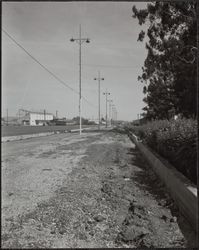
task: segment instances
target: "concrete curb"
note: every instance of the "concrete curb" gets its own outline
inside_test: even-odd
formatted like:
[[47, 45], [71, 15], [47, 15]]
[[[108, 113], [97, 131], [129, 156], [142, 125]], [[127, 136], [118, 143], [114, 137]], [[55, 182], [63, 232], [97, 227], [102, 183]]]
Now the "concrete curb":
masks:
[[157, 175], [158, 175], [168, 189], [172, 197], [176, 202], [180, 210], [184, 215], [193, 227], [197, 233], [198, 230], [198, 206], [197, 191], [197, 187], [190, 182], [186, 177], [179, 172], [170, 164], [161, 157], [155, 153], [152, 153], [147, 147], [142, 144], [134, 134], [130, 134], [129, 137], [135, 144], [144, 156]]

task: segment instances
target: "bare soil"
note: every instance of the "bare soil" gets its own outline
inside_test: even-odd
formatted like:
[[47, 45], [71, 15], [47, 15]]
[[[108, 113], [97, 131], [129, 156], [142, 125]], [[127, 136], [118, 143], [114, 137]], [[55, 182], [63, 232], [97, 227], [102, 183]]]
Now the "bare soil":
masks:
[[[105, 248], [134, 247], [149, 248], [153, 247], [157, 248], [164, 247], [172, 248], [179, 247], [196, 247], [196, 236], [187, 222], [181, 215], [164, 187], [160, 182], [133, 144], [126, 135], [113, 132], [103, 132], [99, 133], [86, 133], [81, 136], [75, 135], [54, 135], [44, 139], [34, 139], [24, 142], [17, 142], [11, 145], [7, 143], [3, 152], [4, 174], [2, 208], [3, 213], [2, 248], [90, 248], [101, 247]], [[20, 175], [13, 174], [15, 164]]]

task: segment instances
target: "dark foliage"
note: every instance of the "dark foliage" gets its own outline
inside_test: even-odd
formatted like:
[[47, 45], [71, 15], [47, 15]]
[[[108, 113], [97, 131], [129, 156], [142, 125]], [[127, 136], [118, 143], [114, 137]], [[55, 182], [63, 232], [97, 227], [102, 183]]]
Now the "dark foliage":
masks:
[[197, 184], [197, 121], [192, 119], [180, 119], [171, 121], [165, 120], [161, 120], [157, 121], [149, 122], [145, 125], [132, 127], [133, 132], [141, 138], [147, 145], [166, 159], [172, 164], [183, 174], [190, 179], [193, 183]]
[[162, 119], [170, 117], [170, 114], [175, 114], [182, 113], [184, 117], [192, 117], [196, 116], [196, 90], [197, 64], [196, 60], [198, 51], [197, 46], [197, 24], [196, 1], [179, 1], [161, 2], [157, 1], [147, 5], [147, 9], [143, 10], [137, 10], [135, 6], [133, 8], [133, 17], [138, 19], [140, 25], [149, 22], [149, 27], [147, 32], [141, 31], [138, 38], [139, 41], [143, 41], [146, 33], [149, 39], [148, 43], [146, 43], [148, 54], [142, 69], [143, 73], [137, 78], [146, 84], [144, 88], [144, 92], [146, 96], [144, 100], [147, 105], [144, 109], [148, 118]]

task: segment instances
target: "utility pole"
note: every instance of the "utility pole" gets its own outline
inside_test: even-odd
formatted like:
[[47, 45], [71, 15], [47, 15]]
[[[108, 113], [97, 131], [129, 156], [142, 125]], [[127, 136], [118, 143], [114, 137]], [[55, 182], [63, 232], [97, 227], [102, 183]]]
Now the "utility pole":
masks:
[[109, 115], [110, 125], [111, 127], [111, 105], [112, 107], [113, 100], [108, 100], [109, 104]]
[[99, 121], [98, 126], [98, 130], [100, 130], [100, 120], [101, 122], [100, 115], [100, 97], [101, 93], [100, 82], [102, 80], [104, 80], [104, 78], [101, 78], [100, 75], [100, 71], [98, 71], [98, 77], [96, 78], [94, 78], [94, 80], [98, 80], [98, 119]]
[[107, 127], [107, 96], [111, 94], [108, 92], [107, 93], [107, 89], [106, 92], [102, 94], [106, 96], [106, 129]]
[[46, 119], [46, 110], [44, 108], [44, 122]]
[[8, 109], [6, 110], [7, 112], [6, 111], [7, 114], [7, 127], [8, 125]]
[[56, 109], [56, 118], [58, 118], [58, 111]]
[[82, 125], [81, 110], [81, 106], [82, 102], [81, 102], [82, 97], [81, 92], [81, 46], [83, 42], [89, 43], [90, 41], [90, 39], [88, 38], [82, 38], [81, 35], [81, 24], [79, 27], [79, 38], [71, 38], [70, 41], [72, 42], [76, 41], [78, 43], [79, 47], [79, 116], [80, 130], [80, 134], [81, 136], [82, 129]]
[[112, 105], [112, 124], [114, 124], [114, 105]]
[[116, 109], [115, 105], [112, 105], [112, 116], [114, 124], [117, 118], [116, 115]]
[[117, 122], [117, 110], [115, 110], [115, 119]]
[[20, 124], [20, 108], [18, 111], [18, 124]]

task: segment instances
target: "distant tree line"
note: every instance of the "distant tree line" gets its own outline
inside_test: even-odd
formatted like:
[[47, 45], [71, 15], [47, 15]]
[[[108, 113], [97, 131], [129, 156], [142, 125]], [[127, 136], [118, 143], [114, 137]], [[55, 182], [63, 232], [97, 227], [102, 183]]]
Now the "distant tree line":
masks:
[[[148, 3], [146, 9], [138, 10], [133, 5], [133, 17], [138, 19], [140, 25], [149, 22], [149, 27], [147, 31], [147, 35], [149, 39], [145, 46], [149, 52], [142, 68], [142, 75], [137, 78], [145, 84], [143, 91], [146, 95], [144, 101], [147, 105], [143, 109], [146, 113], [146, 117], [149, 119], [167, 119], [172, 115], [181, 113], [185, 117], [195, 117], [197, 110], [196, 104], [197, 96], [197, 55], [198, 51], [197, 44], [197, 5], [196, 1], [184, 1], [158, 2]], [[139, 35], [138, 41], [143, 41], [145, 37], [145, 31], [142, 30]]]
[[[82, 117], [81, 120], [82, 125], [94, 125], [95, 123], [96, 122], [90, 121], [89, 120]], [[72, 120], [75, 124], [79, 124], [80, 120], [80, 118], [78, 115], [76, 118], [75, 116]]]

